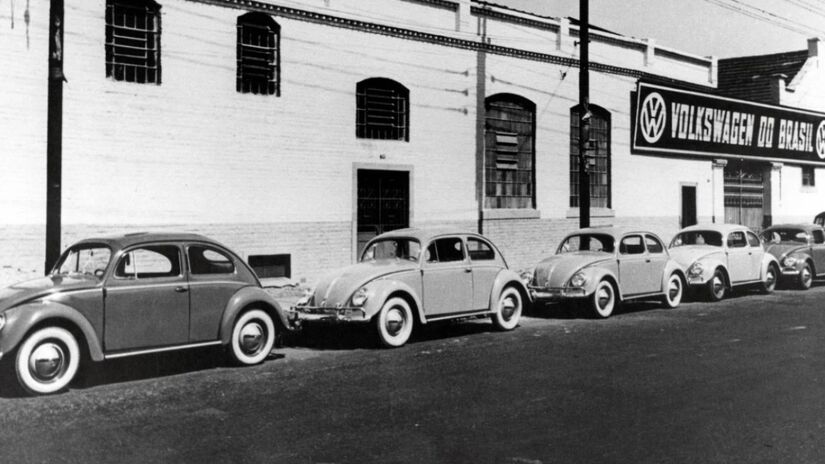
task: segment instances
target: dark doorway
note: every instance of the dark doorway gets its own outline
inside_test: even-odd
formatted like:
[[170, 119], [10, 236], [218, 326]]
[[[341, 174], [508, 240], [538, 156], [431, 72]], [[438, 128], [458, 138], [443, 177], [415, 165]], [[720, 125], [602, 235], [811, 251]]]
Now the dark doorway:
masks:
[[379, 234], [409, 226], [409, 171], [358, 170], [357, 179], [357, 248], [359, 257], [364, 247], [369, 240]]
[[696, 186], [687, 186], [683, 185], [681, 191], [682, 189], [681, 197], [682, 201], [681, 210], [681, 227], [683, 228], [692, 225], [697, 224], [697, 214], [696, 191]]

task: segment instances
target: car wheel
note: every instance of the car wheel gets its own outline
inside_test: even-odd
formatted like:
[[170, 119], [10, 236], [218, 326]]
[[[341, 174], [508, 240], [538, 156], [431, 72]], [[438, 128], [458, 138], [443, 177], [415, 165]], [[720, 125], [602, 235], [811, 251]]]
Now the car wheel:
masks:
[[761, 284], [761, 288], [762, 292], [768, 294], [773, 292], [776, 286], [779, 272], [774, 264], [770, 264], [767, 269], [764, 279]]
[[513, 287], [507, 287], [501, 293], [498, 300], [496, 311], [491, 317], [495, 328], [502, 331], [508, 331], [513, 329], [518, 325], [523, 309], [523, 307], [521, 295], [517, 289]]
[[720, 269], [716, 269], [711, 279], [707, 284], [707, 296], [710, 301], [714, 302], [722, 300], [725, 296], [726, 292], [726, 287], [724, 275]]
[[667, 307], [672, 309], [678, 307], [682, 298], [684, 290], [684, 285], [682, 279], [678, 274], [674, 273], [670, 277], [667, 282], [667, 286], [665, 290], [664, 302]]
[[74, 378], [78, 370], [80, 362], [80, 350], [76, 339], [68, 330], [58, 327], [47, 327], [36, 331], [27, 337], [18, 349], [15, 365], [16, 374], [20, 385], [25, 392], [34, 395], [42, 395], [56, 393], [67, 387]]
[[414, 321], [412, 311], [407, 301], [399, 297], [394, 297], [386, 301], [375, 320], [379, 339], [384, 346], [389, 347], [398, 347], [402, 346], [407, 342], [411, 335]]
[[591, 309], [595, 316], [599, 318], [607, 318], [611, 316], [616, 305], [616, 292], [612, 284], [607, 280], [601, 280], [591, 296]]
[[809, 263], [806, 262], [799, 274], [797, 285], [800, 289], [805, 290], [809, 289], [811, 287], [813, 279], [813, 272]]
[[252, 309], [240, 315], [234, 325], [229, 345], [229, 353], [234, 364], [241, 365], [253, 365], [263, 362], [272, 350], [276, 336], [276, 330], [272, 319], [268, 313], [258, 309]]

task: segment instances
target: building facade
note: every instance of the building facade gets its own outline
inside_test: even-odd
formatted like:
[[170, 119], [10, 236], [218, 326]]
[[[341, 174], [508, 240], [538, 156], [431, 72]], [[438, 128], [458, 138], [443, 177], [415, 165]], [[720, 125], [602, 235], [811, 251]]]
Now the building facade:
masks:
[[[578, 106], [578, 27], [567, 19], [543, 17], [472, 0], [276, 0], [266, 1], [212, 0], [66, 0], [62, 49], [65, 75], [62, 122], [62, 246], [88, 235], [139, 230], [180, 230], [208, 234], [236, 250], [264, 275], [307, 279], [355, 260], [360, 246], [374, 234], [404, 226], [453, 226], [482, 232], [498, 244], [513, 268], [527, 267], [553, 250], [564, 234], [578, 226], [577, 128], [583, 112]], [[592, 29], [590, 110], [595, 151], [590, 177], [593, 224], [642, 225], [667, 239], [685, 223], [724, 220], [726, 156], [706, 157], [638, 153], [631, 149], [634, 97], [640, 80], [710, 93], [717, 92], [717, 59], [697, 56], [637, 39]], [[49, 1], [34, 0], [0, 17], [0, 147], [0, 264], [34, 275], [44, 271]], [[770, 198], [773, 221], [810, 219], [825, 198], [825, 191], [804, 189], [795, 164], [776, 169], [771, 164], [770, 179], [778, 175], [782, 199]], [[807, 75], [821, 83], [818, 67]]]

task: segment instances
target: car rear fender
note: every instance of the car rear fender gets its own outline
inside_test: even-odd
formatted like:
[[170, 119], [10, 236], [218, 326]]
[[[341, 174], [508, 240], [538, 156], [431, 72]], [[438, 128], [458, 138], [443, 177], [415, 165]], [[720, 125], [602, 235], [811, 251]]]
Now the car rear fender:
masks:
[[667, 288], [669, 277], [675, 273], [681, 277], [683, 285], [687, 283], [686, 274], [683, 268], [674, 260], [669, 260], [666, 264], [663, 272], [662, 279], [662, 284], [661, 288], [663, 292]]
[[502, 269], [497, 275], [492, 286], [489, 303], [489, 309], [491, 312], [495, 312], [497, 308], [498, 299], [502, 291], [508, 286], [513, 286], [518, 290], [522, 298], [522, 306], [529, 306], [532, 302], [531, 297], [519, 275], [515, 272], [509, 269]]
[[6, 324], [0, 333], [0, 353], [9, 353], [20, 343], [31, 329], [37, 326], [53, 322], [57, 325], [76, 329], [82, 335], [85, 340], [78, 340], [82, 343], [85, 342], [91, 359], [95, 361], [102, 361], [104, 357], [98, 335], [89, 320], [78, 311], [71, 307], [64, 304], [50, 301], [34, 301], [5, 311], [6, 319]]
[[763, 280], [767, 272], [768, 268], [772, 264], [776, 266], [777, 272], [781, 269], [780, 265], [777, 259], [772, 255], [768, 253], [764, 253], [762, 258], [761, 271], [760, 275]]
[[220, 339], [223, 344], [228, 344], [230, 341], [234, 323], [240, 313], [247, 308], [252, 307], [266, 311], [272, 317], [274, 322], [279, 325], [281, 329], [290, 329], [290, 325], [285, 314], [280, 305], [272, 296], [260, 287], [249, 286], [242, 288], [236, 292], [228, 302], [225, 308], [222, 318], [220, 328]]
[[392, 296], [396, 294], [402, 294], [415, 305], [413, 310], [417, 315], [418, 320], [422, 323], [426, 322], [423, 312], [423, 307], [420, 300], [419, 292], [414, 290], [409, 284], [401, 281], [389, 278], [385, 278], [372, 281], [367, 285], [373, 293], [362, 308], [365, 312], [365, 318], [370, 319], [376, 315], [381, 309], [386, 301]]

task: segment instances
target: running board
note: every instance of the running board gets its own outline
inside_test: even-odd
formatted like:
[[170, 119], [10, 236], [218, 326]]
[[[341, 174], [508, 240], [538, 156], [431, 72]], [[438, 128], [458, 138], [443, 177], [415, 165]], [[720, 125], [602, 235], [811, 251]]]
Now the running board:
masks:
[[492, 314], [488, 308], [483, 310], [476, 310], [472, 311], [464, 312], [453, 313], [440, 315], [432, 317], [426, 318], [426, 322], [432, 322], [449, 319], [455, 319], [478, 316], [487, 315]]
[[132, 356], [180, 350], [186, 349], [197, 348], [219, 345], [223, 342], [219, 340], [215, 341], [205, 342], [191, 344], [171, 346], [133, 351], [123, 352], [111, 354], [105, 354], [103, 359], [114, 359]]

